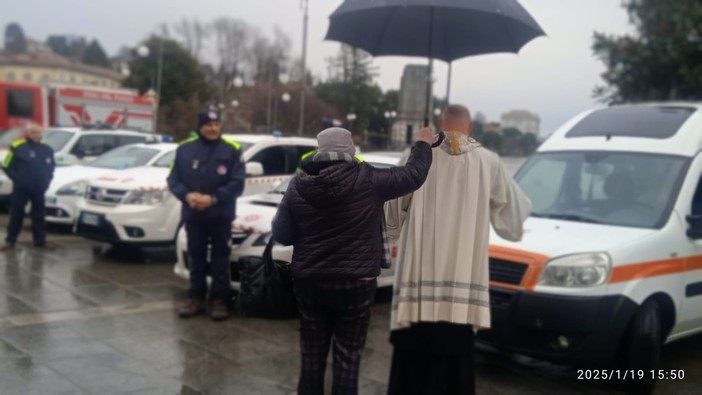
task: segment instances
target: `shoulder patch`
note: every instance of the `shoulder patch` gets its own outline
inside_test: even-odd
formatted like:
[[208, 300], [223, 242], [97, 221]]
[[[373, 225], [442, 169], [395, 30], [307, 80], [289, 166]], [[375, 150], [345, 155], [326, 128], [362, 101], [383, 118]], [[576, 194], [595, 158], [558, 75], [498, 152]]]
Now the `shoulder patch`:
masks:
[[199, 136], [192, 136], [180, 142], [179, 145], [182, 145], [196, 141], [199, 139]]
[[16, 148], [26, 143], [26, 139], [24, 138], [16, 140], [11, 144], [11, 146], [12, 148]]
[[235, 148], [237, 151], [241, 150], [241, 146], [239, 143], [232, 139], [225, 137], [223, 137], [222, 140], [224, 141]]

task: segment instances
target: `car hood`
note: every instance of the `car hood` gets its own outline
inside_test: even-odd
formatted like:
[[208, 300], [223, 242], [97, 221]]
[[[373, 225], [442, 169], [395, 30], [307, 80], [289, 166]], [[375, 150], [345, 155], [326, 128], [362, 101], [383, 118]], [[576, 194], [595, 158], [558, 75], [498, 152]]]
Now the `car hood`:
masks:
[[272, 227], [272, 221], [277, 211], [278, 206], [283, 198], [283, 194], [273, 193], [265, 193], [263, 194], [255, 195], [244, 198], [240, 198], [237, 202], [237, 215], [233, 225], [234, 228], [252, 231], [255, 233], [267, 233], [271, 231]]
[[151, 167], [137, 167], [120, 171], [114, 171], [91, 180], [90, 185], [96, 187], [124, 190], [147, 189], [165, 189], [167, 185], [166, 179], [169, 172], [169, 168]]
[[114, 172], [114, 170], [94, 167], [75, 165], [76, 166], [57, 167], [55, 170], [53, 179], [47, 191], [47, 194], [55, 194], [60, 189], [68, 184], [82, 180], [89, 180]]
[[502, 247], [534, 253], [551, 257], [555, 257], [569, 254], [612, 250], [650, 235], [659, 230], [585, 223], [570, 221], [529, 217], [524, 225], [524, 234], [520, 242], [510, 242], [499, 237], [491, 227], [490, 245], [494, 247]]

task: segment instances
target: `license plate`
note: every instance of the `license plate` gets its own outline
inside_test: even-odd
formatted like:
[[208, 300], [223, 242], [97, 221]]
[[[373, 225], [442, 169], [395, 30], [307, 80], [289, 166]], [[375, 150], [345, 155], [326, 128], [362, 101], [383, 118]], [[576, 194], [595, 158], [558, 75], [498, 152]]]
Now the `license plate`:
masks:
[[58, 202], [58, 201], [57, 197], [46, 197], [45, 202], [46, 205], [49, 206], [56, 206]]
[[81, 218], [81, 223], [86, 225], [95, 226], [100, 226], [101, 220], [101, 216], [94, 214], [86, 213], [82, 213]]

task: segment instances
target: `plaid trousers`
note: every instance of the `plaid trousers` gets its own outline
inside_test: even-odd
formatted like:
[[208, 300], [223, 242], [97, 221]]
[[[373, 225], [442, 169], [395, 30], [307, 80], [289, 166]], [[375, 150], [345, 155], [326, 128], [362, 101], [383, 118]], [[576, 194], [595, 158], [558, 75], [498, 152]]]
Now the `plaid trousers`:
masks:
[[298, 388], [298, 395], [323, 395], [326, 364], [329, 349], [333, 344], [333, 395], [358, 395], [358, 380], [361, 357], [367, 334], [371, 314], [370, 309], [374, 300], [377, 280], [367, 280], [335, 281], [321, 280], [295, 280], [295, 289], [301, 321], [301, 349], [302, 365]]

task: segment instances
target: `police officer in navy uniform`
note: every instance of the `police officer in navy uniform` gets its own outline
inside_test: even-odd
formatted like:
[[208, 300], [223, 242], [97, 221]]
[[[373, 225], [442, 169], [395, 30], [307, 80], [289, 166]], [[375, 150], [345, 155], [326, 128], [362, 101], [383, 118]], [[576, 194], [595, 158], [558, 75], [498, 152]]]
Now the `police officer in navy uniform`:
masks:
[[49, 145], [42, 143], [43, 128], [36, 124], [29, 124], [25, 130], [26, 137], [13, 142], [3, 164], [4, 171], [13, 182], [13, 189], [10, 205], [10, 219], [7, 232], [6, 244], [1, 250], [10, 250], [14, 248], [23, 224], [27, 203], [31, 203], [32, 228], [34, 245], [41, 248], [46, 246], [45, 221], [45, 193], [48, 188], [53, 177], [55, 167], [53, 150]]
[[198, 122], [198, 134], [183, 141], [177, 150], [176, 155], [168, 181], [170, 190], [183, 204], [181, 215], [188, 237], [190, 284], [187, 301], [177, 310], [181, 318], [189, 318], [205, 312], [208, 293], [206, 277], [206, 264], [208, 252], [208, 245], [211, 245], [210, 262], [211, 286], [209, 297], [211, 302], [210, 315], [213, 320], [225, 320], [228, 316], [227, 302], [230, 298], [229, 256], [231, 243], [231, 223], [235, 216], [235, 201], [243, 192], [245, 184], [245, 167], [241, 158], [241, 146], [236, 142], [222, 137], [218, 114], [214, 112], [199, 113]]

